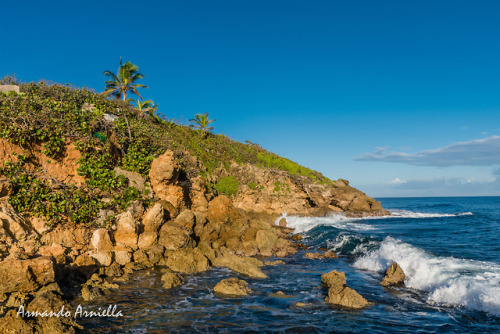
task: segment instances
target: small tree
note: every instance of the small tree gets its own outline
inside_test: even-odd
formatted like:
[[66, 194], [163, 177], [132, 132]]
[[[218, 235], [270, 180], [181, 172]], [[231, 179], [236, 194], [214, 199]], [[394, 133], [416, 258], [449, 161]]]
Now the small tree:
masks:
[[127, 62], [123, 65], [122, 58], [120, 58], [120, 65], [117, 74], [107, 70], [102, 73], [111, 80], [105, 81], [106, 86], [103, 94], [114, 97], [118, 99], [120, 98], [124, 101], [126, 101], [128, 92], [135, 94], [142, 100], [141, 96], [137, 90], [137, 88], [147, 88], [147, 86], [140, 84], [135, 83], [145, 76], [138, 72], [139, 69], [137, 65], [132, 64], [131, 62]]
[[142, 101], [139, 99], [137, 101], [130, 99], [130, 102], [132, 102], [135, 104], [135, 108], [142, 114], [143, 113], [148, 113], [148, 111], [156, 107], [155, 105], [154, 107], [154, 103], [152, 100], [148, 100]]
[[190, 126], [196, 129], [202, 130], [204, 132], [209, 132], [213, 130], [213, 127], [208, 126], [216, 120], [212, 119], [209, 119], [209, 117], [208, 113], [203, 113], [205, 114], [196, 114], [194, 119], [192, 119], [188, 120], [192, 123]]

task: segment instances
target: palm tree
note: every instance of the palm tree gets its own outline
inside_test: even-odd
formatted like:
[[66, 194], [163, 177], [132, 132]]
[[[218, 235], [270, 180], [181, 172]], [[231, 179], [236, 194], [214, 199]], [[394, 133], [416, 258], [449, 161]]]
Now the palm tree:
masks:
[[105, 91], [102, 93], [117, 98], [122, 98], [123, 102], [127, 100], [127, 94], [130, 90], [130, 92], [137, 95], [141, 100], [142, 98], [136, 88], [147, 88], [147, 86], [140, 84], [134, 83], [145, 76], [138, 72], [139, 69], [137, 65], [132, 64], [131, 62], [127, 62], [123, 65], [122, 58], [120, 58], [120, 65], [116, 74], [110, 71], [104, 71], [104, 75], [111, 79], [104, 82], [106, 83]]
[[156, 106], [152, 100], [148, 100], [142, 101], [139, 99], [136, 101], [130, 99], [130, 103], [131, 102], [135, 103], [136, 109], [141, 113], [145, 112], [146, 113], [152, 109], [157, 107]]
[[196, 114], [194, 119], [192, 119], [188, 120], [194, 124], [189, 125], [194, 128], [202, 130], [204, 132], [208, 132], [213, 130], [213, 127], [209, 127], [210, 124], [216, 120], [209, 120], [209, 116], [207, 112], [203, 114]]

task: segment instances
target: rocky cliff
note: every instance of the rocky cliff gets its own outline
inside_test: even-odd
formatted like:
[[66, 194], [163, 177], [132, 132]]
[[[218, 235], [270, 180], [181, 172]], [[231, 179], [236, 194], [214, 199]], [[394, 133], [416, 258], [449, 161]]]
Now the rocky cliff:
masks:
[[31, 310], [69, 307], [68, 301], [77, 294], [90, 301], [119, 286], [113, 281], [125, 280], [132, 271], [157, 266], [166, 268], [166, 287], [182, 285], [182, 275], [206, 270], [212, 266], [223, 266], [247, 276], [267, 278], [262, 269], [264, 263], [252, 256], [285, 256], [295, 253], [300, 245], [292, 240], [286, 222], [275, 227], [274, 220], [279, 214], [320, 215], [338, 211], [353, 215], [377, 215], [386, 213], [377, 201], [350, 186], [347, 180], [330, 180], [322, 175], [268, 152], [254, 144], [237, 143], [223, 136], [201, 133], [165, 120], [144, 115], [124, 104], [107, 100], [92, 92], [38, 84], [24, 84], [18, 93], [0, 94], [0, 277], [4, 283], [0, 289], [0, 326], [8, 332], [31, 331], [71, 333], [80, 329], [75, 322], [51, 318], [16, 318], [16, 310], [23, 305]]

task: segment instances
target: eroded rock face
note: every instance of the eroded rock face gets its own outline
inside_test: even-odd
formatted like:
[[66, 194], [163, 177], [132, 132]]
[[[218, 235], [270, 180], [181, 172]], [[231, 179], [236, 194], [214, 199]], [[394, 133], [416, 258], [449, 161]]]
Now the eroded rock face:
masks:
[[114, 238], [117, 246], [118, 245], [132, 248], [135, 251], [138, 247], [138, 232], [139, 222], [135, 219], [130, 211], [128, 211], [121, 214], [116, 217], [116, 222], [117, 228], [114, 234]]
[[0, 294], [16, 292], [28, 293], [36, 291], [42, 287], [54, 282], [55, 282], [55, 276], [54, 263], [51, 257], [45, 256], [27, 260], [17, 260], [11, 259], [0, 262], [0, 290]]
[[219, 293], [224, 295], [241, 296], [247, 295], [252, 292], [248, 287], [248, 283], [246, 281], [235, 278], [227, 278], [229, 279], [224, 279], [219, 282], [214, 288], [214, 292]]
[[145, 232], [153, 232], [157, 233], [164, 222], [165, 216], [165, 211], [163, 207], [160, 203], [156, 203], [151, 207], [147, 210], [142, 219], [142, 222]]
[[8, 203], [6, 199], [2, 199], [0, 202], [0, 228], [4, 229], [15, 241], [23, 241], [27, 239], [30, 235], [30, 231], [23, 216], [17, 213], [12, 206]]
[[385, 275], [381, 283], [383, 286], [387, 286], [400, 284], [404, 283], [405, 278], [405, 274], [400, 266], [395, 262], [393, 262], [390, 267], [386, 270]]
[[81, 154], [73, 143], [66, 143], [62, 152], [62, 157], [56, 160], [43, 154], [44, 149], [40, 146], [35, 145], [26, 151], [17, 145], [11, 143], [6, 139], [0, 138], [0, 161], [5, 161], [16, 162], [18, 154], [29, 154], [32, 160], [25, 165], [27, 169], [33, 170], [40, 167], [49, 175], [58, 181], [64, 183], [69, 184], [73, 183], [79, 186], [85, 182], [84, 177], [80, 176], [77, 171], [79, 165], [77, 161], [81, 158]]
[[354, 290], [346, 286], [346, 278], [344, 273], [335, 270], [331, 272], [323, 275], [321, 277], [323, 283], [329, 287], [328, 295], [325, 299], [325, 303], [337, 305], [345, 307], [358, 309], [359, 308], [363, 308], [370, 305], [370, 303], [358, 293]]
[[173, 222], [167, 222], [161, 227], [159, 234], [159, 244], [163, 246], [168, 250], [176, 250], [187, 247], [190, 248], [194, 247], [195, 243], [193, 237], [193, 232], [190, 230]]
[[224, 195], [220, 195], [209, 202], [208, 209], [206, 215], [207, 219], [212, 222], [226, 223], [230, 221], [238, 218], [239, 216], [237, 212], [234, 208], [232, 201], [228, 197]]
[[75, 333], [77, 329], [83, 329], [70, 317], [34, 317], [22, 316], [28, 312], [52, 312], [56, 314], [62, 311], [62, 314], [72, 311], [71, 305], [63, 300], [62, 296], [57, 291], [41, 291], [36, 294], [34, 298], [28, 305], [23, 305], [21, 308], [9, 310], [6, 315], [0, 319], [1, 333]]
[[175, 251], [169, 251], [165, 252], [166, 264], [172, 271], [188, 274], [205, 271], [209, 268], [209, 263], [206, 257], [196, 248], [194, 249], [182, 249]]
[[181, 209], [186, 207], [186, 197], [189, 197], [185, 190], [178, 181], [180, 170], [178, 165], [175, 159], [174, 154], [171, 150], [167, 150], [164, 154], [155, 159], [152, 163], [149, 175], [152, 187], [155, 194], [162, 200], [168, 201], [170, 203], [177, 209]]
[[0, 178], [0, 198], [3, 197], [8, 196], [12, 194], [13, 188], [12, 184], [9, 179], [4, 178]]
[[[331, 212], [348, 212], [358, 215], [365, 214], [378, 215], [387, 213], [382, 208], [379, 202], [356, 189], [349, 186], [347, 181], [341, 180], [321, 184], [299, 175], [291, 175], [285, 171], [262, 168], [250, 164], [238, 165], [233, 163], [230, 170], [230, 174], [235, 176], [240, 183], [239, 191], [233, 199], [235, 207], [251, 211], [279, 214], [286, 212], [290, 214], [302, 214], [319, 215]], [[256, 183], [257, 187], [248, 187], [249, 183]]]
[[99, 265], [103, 266], [105, 267], [110, 266], [113, 261], [113, 253], [109, 251], [90, 251], [89, 256], [95, 259]]
[[107, 229], [101, 228], [94, 231], [92, 237], [91, 242], [95, 250], [100, 251], [110, 251], [114, 248], [112, 243]]

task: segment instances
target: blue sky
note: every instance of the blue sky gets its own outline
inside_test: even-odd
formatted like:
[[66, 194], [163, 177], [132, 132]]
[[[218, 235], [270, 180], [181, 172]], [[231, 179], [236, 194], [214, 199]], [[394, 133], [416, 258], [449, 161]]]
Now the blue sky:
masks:
[[150, 87], [142, 92], [145, 98], [154, 100], [166, 116], [184, 122], [196, 113], [208, 112], [215, 120], [215, 131], [240, 141], [249, 140], [333, 178], [346, 178], [355, 186], [373, 196], [500, 195], [500, 134], [500, 19], [500, 2], [496, 1], [270, 1], [188, 1], [45, 1], [8, 2], [2, 5], [0, 28], [3, 33], [0, 49], [0, 76], [13, 73], [23, 82], [44, 79], [102, 90], [104, 86], [103, 70], [116, 71], [120, 56], [138, 65], [146, 77], [142, 82]]

